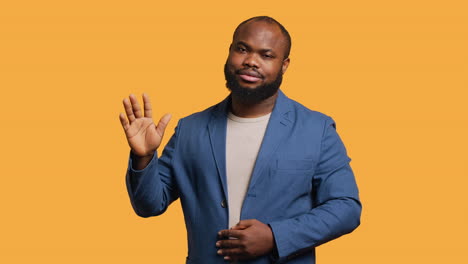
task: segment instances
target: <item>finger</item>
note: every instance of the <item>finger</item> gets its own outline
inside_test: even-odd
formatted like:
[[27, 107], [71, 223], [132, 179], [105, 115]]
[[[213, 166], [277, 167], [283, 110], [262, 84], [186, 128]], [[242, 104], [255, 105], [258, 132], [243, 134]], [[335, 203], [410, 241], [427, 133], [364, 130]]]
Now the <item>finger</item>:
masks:
[[244, 250], [243, 249], [238, 247], [239, 248], [233, 248], [219, 249], [217, 252], [217, 254], [225, 256], [233, 256], [237, 257], [244, 254]]
[[242, 238], [244, 235], [244, 231], [242, 230], [226, 229], [218, 232], [218, 235], [221, 237], [229, 237]]
[[231, 255], [225, 256], [223, 257], [225, 261], [229, 261], [229, 263], [238, 263], [238, 261], [240, 261], [252, 259], [247, 256], [248, 255], [243, 254], [239, 255]]
[[152, 106], [150, 101], [150, 97], [145, 93], [143, 94], [144, 110], [144, 116], [150, 118], [152, 118]]
[[132, 108], [131, 103], [128, 98], [124, 98], [123, 103], [126, 114], [128, 119], [130, 123], [131, 124], [135, 119], [135, 117]]
[[135, 95], [134, 94], [130, 94], [130, 99], [132, 106], [133, 112], [136, 118], [138, 118], [142, 117], [142, 113], [141, 108]]
[[241, 247], [243, 246], [241, 241], [238, 239], [226, 239], [224, 240], [220, 240], [216, 242], [216, 246], [220, 248], [234, 248]]
[[157, 131], [160, 136], [163, 137], [165, 129], [166, 129], [167, 125], [169, 122], [171, 118], [171, 114], [165, 114], [160, 120], [156, 128]]
[[124, 114], [122, 113], [120, 113], [119, 116], [120, 121], [124, 130], [126, 131], [128, 129], [129, 125], [128, 121], [126, 119]]

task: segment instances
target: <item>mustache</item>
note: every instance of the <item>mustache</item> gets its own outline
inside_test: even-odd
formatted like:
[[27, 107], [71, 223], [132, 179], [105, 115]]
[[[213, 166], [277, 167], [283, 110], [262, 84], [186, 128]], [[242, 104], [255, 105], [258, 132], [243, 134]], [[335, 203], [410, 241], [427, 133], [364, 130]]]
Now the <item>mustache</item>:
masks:
[[264, 76], [260, 73], [254, 68], [243, 68], [245, 69], [240, 69], [235, 71], [236, 74], [247, 75], [264, 79]]

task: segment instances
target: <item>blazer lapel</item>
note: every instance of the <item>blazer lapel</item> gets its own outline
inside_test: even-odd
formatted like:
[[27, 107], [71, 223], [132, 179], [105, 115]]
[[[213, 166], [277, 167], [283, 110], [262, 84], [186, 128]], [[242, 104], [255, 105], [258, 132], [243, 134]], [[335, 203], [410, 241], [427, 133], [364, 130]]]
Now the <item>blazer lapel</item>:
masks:
[[212, 117], [208, 125], [209, 136], [213, 154], [216, 164], [218, 173], [222, 186], [224, 193], [224, 195], [227, 199], [227, 191], [226, 168], [226, 139], [227, 119], [227, 115], [228, 107], [230, 103], [230, 98], [229, 96], [219, 104], [213, 109]]
[[294, 117], [292, 116], [294, 113], [291, 108], [291, 105], [286, 96], [279, 90], [278, 98], [277, 99], [268, 124], [257, 158], [252, 174], [249, 186], [248, 193], [250, 195], [255, 195], [255, 185], [259, 178], [263, 176], [262, 173], [268, 163], [270, 162], [273, 155], [284, 138], [288, 133], [293, 123]]

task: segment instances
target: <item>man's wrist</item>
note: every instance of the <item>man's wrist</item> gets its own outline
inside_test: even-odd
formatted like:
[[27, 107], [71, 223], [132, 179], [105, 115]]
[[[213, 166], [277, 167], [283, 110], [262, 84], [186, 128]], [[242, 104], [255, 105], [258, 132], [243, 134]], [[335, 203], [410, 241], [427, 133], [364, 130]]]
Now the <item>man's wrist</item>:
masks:
[[148, 166], [152, 159], [155, 154], [155, 152], [152, 153], [152, 154], [144, 156], [139, 156], [131, 152], [132, 158], [132, 168], [135, 170], [142, 170]]

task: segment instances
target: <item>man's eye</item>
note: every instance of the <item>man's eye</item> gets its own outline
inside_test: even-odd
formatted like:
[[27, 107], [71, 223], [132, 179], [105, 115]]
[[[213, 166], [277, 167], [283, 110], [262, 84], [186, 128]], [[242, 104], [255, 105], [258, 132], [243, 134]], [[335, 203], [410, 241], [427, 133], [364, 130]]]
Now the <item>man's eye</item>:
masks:
[[264, 54], [263, 56], [266, 58], [273, 58], [273, 56], [269, 54]]
[[246, 49], [242, 47], [238, 47], [237, 50], [241, 52], [245, 52], [246, 50]]

